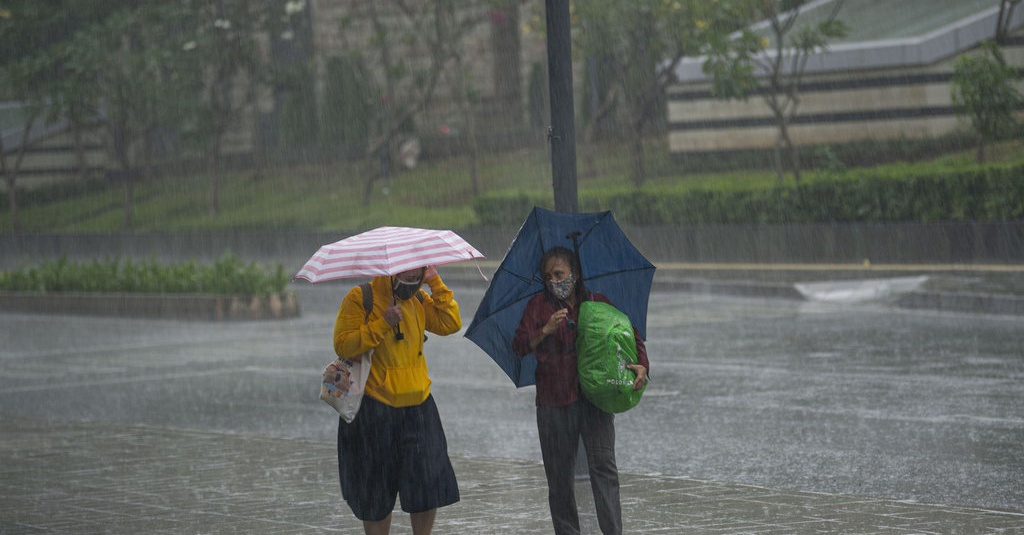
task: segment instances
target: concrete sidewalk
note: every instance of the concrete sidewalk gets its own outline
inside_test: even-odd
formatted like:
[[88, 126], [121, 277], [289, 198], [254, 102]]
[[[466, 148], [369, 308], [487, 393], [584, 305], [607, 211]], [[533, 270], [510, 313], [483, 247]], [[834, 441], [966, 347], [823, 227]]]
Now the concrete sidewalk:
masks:
[[[318, 442], [94, 423], [48, 423], [1, 417], [0, 459], [0, 534], [269, 534], [362, 533], [361, 527], [339, 498], [334, 444]], [[1023, 514], [959, 507], [902, 502], [855, 496], [820, 494], [665, 477], [621, 474], [626, 533], [807, 534], [1024, 534]], [[439, 511], [435, 533], [459, 535], [551, 533], [543, 471], [537, 463], [503, 459], [454, 458], [463, 501]], [[577, 488], [584, 533], [598, 533], [588, 483], [580, 482]], [[411, 534], [407, 514], [396, 513], [392, 534]]]

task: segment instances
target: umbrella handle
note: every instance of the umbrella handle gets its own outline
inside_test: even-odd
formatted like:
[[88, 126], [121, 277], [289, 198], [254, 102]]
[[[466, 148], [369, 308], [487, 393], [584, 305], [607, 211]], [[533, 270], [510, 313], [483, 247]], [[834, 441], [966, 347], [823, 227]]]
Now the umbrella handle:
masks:
[[[395, 335], [396, 340], [400, 341], [405, 339], [404, 333], [402, 333], [400, 325], [400, 321], [391, 327]], [[392, 307], [398, 303], [398, 299], [392, 293]]]
[[[566, 319], [566, 323], [567, 327], [571, 330], [575, 330], [577, 326], [575, 321], [574, 321], [567, 315], [565, 319]], [[562, 302], [561, 307], [561, 308], [567, 310], [568, 308]]]

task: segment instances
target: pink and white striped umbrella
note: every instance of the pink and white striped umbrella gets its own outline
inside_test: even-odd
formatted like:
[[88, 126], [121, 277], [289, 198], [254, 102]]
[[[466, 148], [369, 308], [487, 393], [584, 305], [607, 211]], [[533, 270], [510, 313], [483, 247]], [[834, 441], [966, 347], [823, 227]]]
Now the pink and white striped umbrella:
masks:
[[344, 278], [387, 276], [430, 265], [435, 266], [484, 257], [481, 253], [462, 238], [450, 230], [436, 230], [402, 227], [380, 227], [321, 247], [305, 264], [295, 276], [313, 283]]

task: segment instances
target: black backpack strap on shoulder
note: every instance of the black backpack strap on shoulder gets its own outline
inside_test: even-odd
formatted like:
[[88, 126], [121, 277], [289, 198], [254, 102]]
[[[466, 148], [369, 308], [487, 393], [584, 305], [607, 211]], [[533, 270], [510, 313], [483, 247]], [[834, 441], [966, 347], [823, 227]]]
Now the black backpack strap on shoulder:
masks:
[[360, 285], [362, 292], [362, 296], [363, 306], [365, 314], [364, 318], [364, 322], [368, 322], [368, 318], [373, 308], [373, 297], [372, 288], [370, 283], [364, 283]]

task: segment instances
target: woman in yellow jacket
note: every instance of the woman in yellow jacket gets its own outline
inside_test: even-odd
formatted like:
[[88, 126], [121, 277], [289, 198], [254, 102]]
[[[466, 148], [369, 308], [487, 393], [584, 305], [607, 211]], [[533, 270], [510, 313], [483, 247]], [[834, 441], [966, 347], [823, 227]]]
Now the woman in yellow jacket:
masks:
[[[432, 266], [389, 276], [376, 277], [370, 283], [373, 307], [369, 314], [364, 310], [363, 286], [351, 288], [341, 304], [335, 324], [333, 338], [336, 354], [343, 358], [352, 358], [370, 349], [375, 350], [362, 404], [356, 417], [350, 424], [339, 418], [338, 443], [339, 476], [343, 496], [368, 535], [389, 533], [396, 496], [401, 496], [402, 509], [410, 514], [414, 535], [428, 535], [432, 530], [437, 508], [458, 502], [460, 498], [456, 479], [447, 452], [447, 443], [437, 409], [430, 392], [430, 380], [423, 350], [427, 331], [439, 335], [454, 334], [462, 328], [458, 303]], [[429, 284], [430, 294], [422, 293], [421, 284]]]

